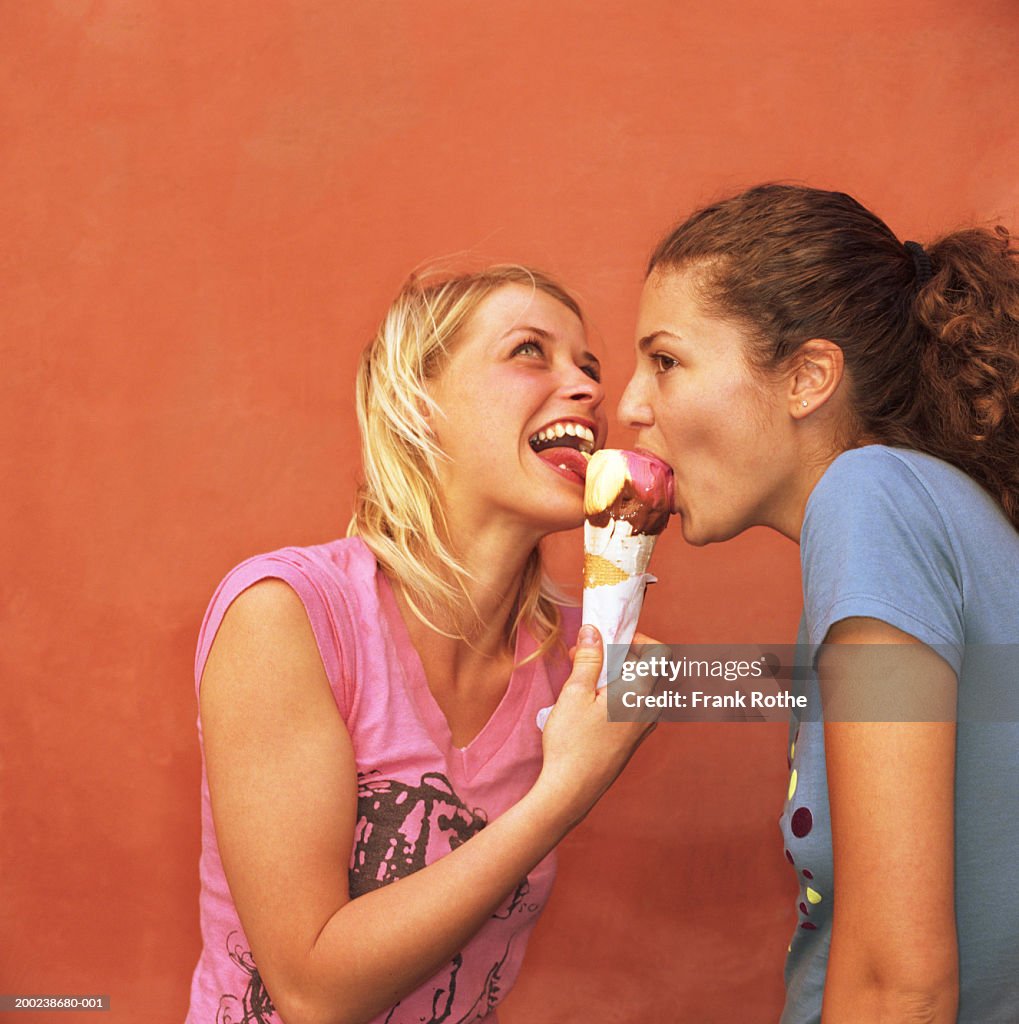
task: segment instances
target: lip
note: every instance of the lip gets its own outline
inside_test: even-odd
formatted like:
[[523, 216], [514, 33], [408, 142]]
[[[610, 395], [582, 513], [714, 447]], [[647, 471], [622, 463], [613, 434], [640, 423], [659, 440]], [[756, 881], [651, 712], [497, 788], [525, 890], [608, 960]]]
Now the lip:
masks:
[[655, 459], [666, 464], [671, 468], [671, 464], [660, 454], [648, 448], [640, 446], [636, 446], [631, 450], [638, 454]]

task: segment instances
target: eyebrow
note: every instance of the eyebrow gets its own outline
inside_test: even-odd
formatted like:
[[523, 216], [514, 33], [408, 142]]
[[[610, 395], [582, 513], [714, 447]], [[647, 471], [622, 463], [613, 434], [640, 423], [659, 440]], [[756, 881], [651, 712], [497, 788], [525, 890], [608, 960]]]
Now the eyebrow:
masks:
[[525, 325], [517, 325], [510, 328], [503, 336], [505, 338], [515, 333], [531, 333], [537, 335], [544, 340], [552, 337], [551, 333], [543, 329], [537, 327]]
[[[550, 332], [533, 326], [522, 325], [511, 328], [503, 337], [505, 338], [517, 332], [534, 334], [543, 340], [555, 340], [555, 336]], [[586, 350], [581, 353], [581, 358], [594, 365], [600, 368], [600, 362], [594, 354]]]
[[667, 331], [661, 330], [655, 332], [640, 339], [637, 344], [638, 350], [643, 353], [660, 338], [667, 338], [674, 341], [682, 343], [683, 339], [679, 336]]

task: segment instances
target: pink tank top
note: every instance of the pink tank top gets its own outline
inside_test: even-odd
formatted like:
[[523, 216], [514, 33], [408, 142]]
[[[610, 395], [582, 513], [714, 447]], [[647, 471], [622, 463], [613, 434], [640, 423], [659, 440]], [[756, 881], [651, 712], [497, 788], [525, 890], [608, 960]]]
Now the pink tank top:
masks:
[[[411, 642], [389, 584], [369, 549], [357, 538], [306, 548], [287, 548], [247, 560], [226, 576], [212, 599], [200, 633], [195, 669], [197, 692], [208, 653], [227, 608], [240, 593], [261, 579], [281, 578], [297, 592], [306, 609], [332, 691], [352, 739], [358, 774], [358, 814], [348, 872], [351, 899], [416, 871], [450, 852], [523, 797], [537, 777], [542, 762], [541, 736], [534, 723], [537, 710], [554, 702], [570, 668], [565, 653], [536, 660], [514, 671], [502, 701], [482, 730], [465, 749], [454, 747], [445, 717], [431, 694], [420, 659]], [[495, 1008], [516, 980], [528, 937], [547, 900], [556, 869], [552, 853], [532, 870], [472, 940], [433, 978], [377, 1018], [371, 1024], [467, 1024], [496, 1021]], [[233, 904], [219, 855], [210, 805], [203, 750], [200, 918], [203, 948], [193, 976], [187, 1024], [278, 1024], [280, 1019], [263, 984]], [[571, 647], [579, 627], [579, 609], [563, 609], [564, 637]], [[516, 649], [517, 663], [536, 648], [534, 638], [520, 629]]]

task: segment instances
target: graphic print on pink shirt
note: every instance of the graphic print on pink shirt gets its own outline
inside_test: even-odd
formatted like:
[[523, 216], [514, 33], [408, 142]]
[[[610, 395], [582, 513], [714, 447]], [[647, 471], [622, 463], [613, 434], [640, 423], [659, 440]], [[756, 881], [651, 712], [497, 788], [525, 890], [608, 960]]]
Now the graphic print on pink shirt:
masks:
[[353, 865], [350, 870], [350, 896], [355, 898], [424, 867], [433, 835], [437, 846], [432, 861], [458, 847], [487, 825], [487, 816], [482, 809], [468, 809], [457, 795], [446, 775], [436, 772], [426, 773], [415, 787], [390, 779], [381, 779], [377, 771], [358, 774], [358, 818], [355, 828]]
[[[458, 796], [447, 778], [439, 772], [425, 774], [417, 787], [378, 777], [378, 771], [358, 774], [358, 815], [348, 889], [352, 899], [403, 878], [426, 866], [426, 856], [431, 850], [433, 860], [455, 849], [486, 827], [487, 816], [482, 808], [469, 809]], [[242, 999], [228, 993], [221, 997], [216, 1024], [278, 1024], [279, 1020], [249, 950], [231, 944], [237, 933], [232, 933], [228, 941], [230, 959], [250, 977]], [[470, 1008], [455, 1024], [473, 1024], [484, 1019], [499, 1002], [501, 970], [512, 945], [512, 939], [488, 974], [482, 990]], [[423, 1024], [444, 1024], [449, 1021], [457, 991], [457, 977], [464, 959], [459, 953], [451, 960], [447, 984], [434, 988], [432, 1015]], [[534, 913], [540, 908], [524, 903], [530, 884], [525, 876], [503, 908], [491, 916], [504, 920], [516, 911]], [[398, 1002], [385, 1018], [386, 1024], [404, 1024]], [[406, 1017], [406, 1024], [422, 1024], [422, 1017]]]

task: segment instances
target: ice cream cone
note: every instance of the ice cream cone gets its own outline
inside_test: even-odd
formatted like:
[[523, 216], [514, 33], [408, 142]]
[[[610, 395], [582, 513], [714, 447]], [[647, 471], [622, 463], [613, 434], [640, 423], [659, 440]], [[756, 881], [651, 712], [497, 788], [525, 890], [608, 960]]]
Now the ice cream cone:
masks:
[[[608, 684], [608, 644], [629, 645], [634, 635], [646, 588], [656, 578], [646, 572], [657, 538], [668, 523], [673, 501], [672, 469], [656, 457], [623, 450], [602, 450], [593, 455], [588, 465], [585, 485], [584, 578], [582, 621], [597, 627], [606, 647], [598, 688]], [[539, 729], [543, 726], [550, 708], [538, 713]]]

